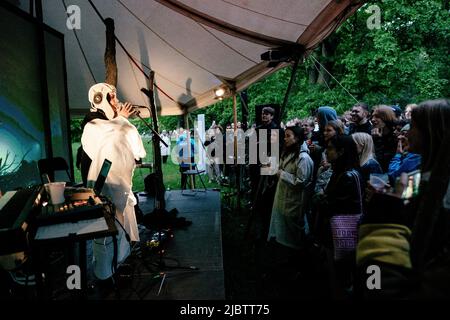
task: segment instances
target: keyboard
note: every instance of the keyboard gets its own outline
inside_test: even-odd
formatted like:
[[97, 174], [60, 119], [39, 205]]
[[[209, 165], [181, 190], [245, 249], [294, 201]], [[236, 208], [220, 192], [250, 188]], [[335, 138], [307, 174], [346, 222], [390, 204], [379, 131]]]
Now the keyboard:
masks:
[[99, 218], [104, 217], [104, 210], [107, 209], [108, 205], [104, 203], [97, 197], [87, 200], [68, 202], [58, 205], [53, 205], [49, 204], [42, 206], [40, 214], [35, 218], [38, 226], [62, 223], [75, 222]]

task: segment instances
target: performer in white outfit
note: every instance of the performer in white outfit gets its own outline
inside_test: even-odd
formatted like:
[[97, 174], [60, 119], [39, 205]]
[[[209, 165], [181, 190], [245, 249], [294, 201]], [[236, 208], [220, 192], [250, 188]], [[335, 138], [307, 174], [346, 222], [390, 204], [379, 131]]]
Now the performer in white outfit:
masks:
[[[91, 105], [91, 115], [86, 117], [81, 141], [83, 150], [91, 161], [87, 177], [87, 184], [92, 185], [96, 180], [104, 160], [107, 159], [111, 161], [112, 165], [106, 180], [102, 193], [110, 198], [116, 208], [117, 227], [119, 231], [118, 242], [118, 261], [119, 265], [130, 253], [130, 244], [127, 238], [126, 233], [131, 241], [139, 241], [139, 236], [134, 207], [137, 201], [132, 191], [132, 179], [135, 166], [135, 161], [147, 156], [140, 136], [135, 126], [130, 123], [127, 118], [134, 113], [133, 108], [129, 103], [122, 104], [117, 100], [115, 87], [105, 83], [100, 83], [91, 87], [88, 94]], [[113, 275], [112, 260], [114, 252], [111, 238], [95, 239], [93, 246], [94, 256], [94, 273], [98, 279], [106, 279]]]

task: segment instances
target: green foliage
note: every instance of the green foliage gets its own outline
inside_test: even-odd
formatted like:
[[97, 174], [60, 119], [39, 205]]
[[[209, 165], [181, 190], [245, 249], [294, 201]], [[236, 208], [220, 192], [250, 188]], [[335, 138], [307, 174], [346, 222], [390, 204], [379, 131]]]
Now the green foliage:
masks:
[[[417, 103], [423, 100], [450, 97], [449, 75], [450, 65], [450, 15], [449, 0], [374, 0], [364, 5], [335, 32], [330, 36], [311, 54], [359, 101], [363, 101], [372, 106], [379, 104], [398, 104], [403, 107], [408, 103]], [[356, 101], [347, 92], [318, 65], [312, 62], [312, 57], [307, 57], [299, 66], [295, 81], [286, 107], [284, 120], [305, 117], [313, 110], [320, 106], [327, 105], [335, 108], [340, 114], [349, 109]], [[282, 104], [291, 73], [291, 68], [285, 68], [250, 86], [247, 90], [249, 99], [249, 122], [253, 124], [255, 106], [259, 104], [277, 103]], [[232, 99], [226, 99], [206, 108], [193, 113], [192, 118], [201, 113], [205, 114], [207, 128], [213, 120], [224, 126], [233, 122]], [[371, 5], [378, 5], [381, 10], [381, 28], [369, 30], [366, 23], [372, 13], [364, 12]], [[178, 126], [179, 117], [159, 117], [161, 129], [172, 130]], [[238, 118], [241, 119], [241, 105], [238, 97]], [[72, 131], [72, 135], [76, 137], [80, 133]]]
[[70, 124], [71, 136], [72, 143], [81, 141], [82, 129], [81, 125], [83, 120], [83, 118], [76, 117], [78, 118], [71, 118]]

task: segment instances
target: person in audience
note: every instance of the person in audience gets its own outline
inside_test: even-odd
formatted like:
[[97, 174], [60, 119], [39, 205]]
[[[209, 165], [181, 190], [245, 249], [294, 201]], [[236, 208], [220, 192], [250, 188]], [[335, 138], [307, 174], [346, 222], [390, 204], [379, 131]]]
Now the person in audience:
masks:
[[171, 141], [170, 136], [165, 129], [164, 131], [163, 129], [161, 136], [162, 140], [167, 144], [167, 148], [161, 141], [160, 143], [160, 147], [162, 159], [164, 164], [167, 163], [167, 160], [170, 154], [170, 149]]
[[306, 142], [308, 146], [315, 142], [316, 144], [318, 141], [318, 133], [314, 131], [315, 126], [315, 122], [313, 118], [307, 118], [300, 122], [301, 126], [304, 130], [305, 136], [305, 142]]
[[374, 146], [372, 136], [364, 132], [358, 132], [351, 135], [356, 144], [359, 158], [360, 171], [363, 181], [364, 186], [370, 178], [370, 174], [375, 173], [383, 173], [380, 165], [374, 156]]
[[411, 116], [412, 110], [416, 108], [418, 105], [414, 103], [412, 104], [410, 104], [406, 105], [405, 110], [404, 116], [405, 120], [409, 122], [411, 120]]
[[395, 115], [396, 121], [401, 120], [401, 119], [403, 112], [399, 105], [392, 105], [394, 106], [390, 106]]
[[[319, 194], [317, 195], [323, 194], [330, 179], [333, 171], [332, 171], [330, 163], [327, 161], [326, 152], [322, 152], [322, 161], [320, 162], [320, 166], [317, 172], [317, 177], [314, 189], [314, 194]], [[333, 137], [343, 135], [344, 133], [344, 126], [340, 120], [332, 120], [327, 123], [324, 130], [324, 142], [326, 146]]]
[[284, 142], [284, 148], [280, 158], [280, 165], [277, 174], [279, 178], [274, 199], [268, 237], [268, 242], [272, 239], [284, 246], [294, 249], [300, 249], [304, 240], [305, 234], [305, 222], [304, 217], [307, 206], [308, 198], [308, 188], [310, 188], [312, 182], [313, 162], [309, 156], [307, 146], [304, 142], [304, 130], [298, 126], [286, 127]]
[[409, 122], [405, 120], [401, 119], [397, 121], [396, 120], [394, 127], [394, 135], [397, 140], [398, 140], [398, 136], [399, 136], [402, 130]]
[[345, 130], [344, 124], [339, 120], [330, 120], [325, 126], [323, 132], [323, 138], [325, 147], [326, 147], [328, 142], [332, 137], [344, 134]]
[[[258, 149], [258, 163], [255, 165], [250, 165], [249, 168], [251, 179], [251, 196], [254, 200], [253, 209], [257, 214], [256, 224], [260, 227], [256, 236], [260, 243], [265, 243], [270, 225], [271, 215], [276, 188], [278, 179], [276, 174], [271, 175], [264, 172], [269, 166], [263, 163], [264, 158], [270, 158], [275, 154], [279, 154], [283, 147], [284, 130], [282, 130], [275, 120], [275, 109], [270, 106], [266, 106], [262, 109], [261, 118], [261, 124], [256, 129]], [[279, 143], [276, 150], [271, 150], [272, 140], [276, 137]], [[259, 133], [266, 131], [266, 138]], [[263, 147], [265, 143], [268, 147]]]
[[[441, 99], [423, 102], [411, 112], [411, 126], [408, 133], [409, 151], [421, 155], [421, 178], [418, 195], [405, 199], [405, 188], [408, 188], [410, 179], [407, 174], [402, 174], [400, 181], [394, 188], [378, 191], [372, 188], [368, 198], [368, 209], [361, 223], [356, 259], [358, 267], [360, 296], [365, 299], [448, 299], [450, 295], [450, 166], [450, 150], [448, 146], [450, 142], [450, 100]], [[370, 266], [378, 275], [369, 279], [373, 274], [368, 272]]]
[[382, 105], [374, 107], [372, 118], [373, 129], [371, 133], [374, 142], [376, 159], [379, 163], [384, 173], [387, 172], [389, 164], [395, 154], [397, 146], [397, 142], [394, 133], [394, 128], [396, 119], [395, 114], [391, 107]]
[[335, 110], [335, 109], [332, 108], [328, 106], [323, 106], [318, 108], [316, 118], [318, 123], [320, 136], [319, 137], [319, 145], [323, 147], [324, 147], [323, 134], [326, 124], [330, 121], [334, 120], [338, 120], [337, 114]]
[[350, 289], [352, 284], [351, 277], [354, 267], [354, 257], [356, 245], [355, 239], [349, 239], [345, 242], [339, 243], [332, 232], [332, 222], [338, 219], [343, 220], [341, 224], [344, 232], [354, 234], [357, 230], [350, 230], [351, 226], [346, 223], [350, 222], [354, 225], [359, 221], [362, 211], [362, 179], [358, 171], [359, 166], [359, 162], [356, 144], [350, 136], [344, 135], [334, 137], [329, 141], [326, 151], [328, 161], [331, 163], [333, 173], [324, 194], [321, 198], [319, 204], [319, 213], [321, 216], [320, 220], [323, 226], [320, 230], [327, 230], [325, 235], [323, 235], [321, 240], [324, 245], [334, 249], [335, 264], [338, 283], [341, 289]]
[[330, 121], [337, 120], [337, 115], [336, 111], [332, 108], [327, 106], [317, 108], [316, 118], [318, 125], [319, 129], [317, 135], [317, 142], [314, 142], [309, 145], [310, 155], [314, 163], [314, 181], [316, 178], [318, 169], [322, 160], [322, 154], [325, 148], [324, 132], [326, 124]]
[[362, 132], [366, 133], [371, 134], [372, 126], [369, 120], [369, 108], [367, 104], [361, 102], [354, 105], [351, 110], [351, 123], [349, 126], [348, 134], [352, 134], [358, 132]]
[[413, 171], [419, 169], [421, 161], [421, 156], [415, 153], [409, 152], [409, 146], [408, 133], [410, 129], [410, 124], [407, 124], [402, 128], [401, 132], [398, 136], [398, 141], [397, 150], [395, 155], [392, 159], [389, 165], [388, 174], [391, 185], [395, 185], [396, 179], [403, 173], [408, 173]]

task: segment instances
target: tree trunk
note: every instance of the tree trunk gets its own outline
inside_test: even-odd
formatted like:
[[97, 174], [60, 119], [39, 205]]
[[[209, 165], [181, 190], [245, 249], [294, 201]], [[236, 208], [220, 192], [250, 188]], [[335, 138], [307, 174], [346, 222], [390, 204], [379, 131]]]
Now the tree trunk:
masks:
[[[318, 72], [316, 68], [316, 65], [318, 69], [319, 67], [319, 65], [311, 59], [311, 60], [313, 64], [312, 66], [308, 68], [308, 78], [309, 84], [316, 84], [317, 82], [318, 76]], [[311, 54], [314, 55], [314, 53]]]
[[114, 32], [115, 30], [114, 24], [114, 20], [110, 18], [105, 19], [106, 31], [106, 47], [104, 57], [105, 67], [106, 71], [105, 78], [105, 82], [116, 87], [117, 87], [117, 81], [118, 75], [116, 59], [115, 36]]

